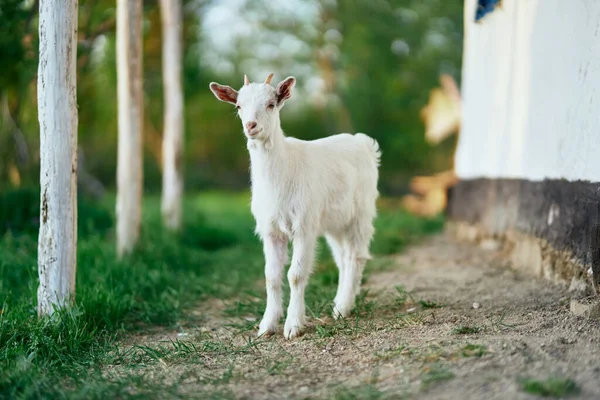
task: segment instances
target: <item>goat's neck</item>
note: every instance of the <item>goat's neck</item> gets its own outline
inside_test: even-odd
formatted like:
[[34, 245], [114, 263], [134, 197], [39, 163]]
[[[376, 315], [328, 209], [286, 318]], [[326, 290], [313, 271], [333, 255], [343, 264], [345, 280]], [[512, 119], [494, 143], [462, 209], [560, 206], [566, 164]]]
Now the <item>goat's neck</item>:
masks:
[[284, 133], [278, 125], [265, 141], [256, 140], [249, 143], [248, 147], [250, 155], [252, 180], [254, 184], [258, 181], [274, 183], [286, 168], [286, 146]]

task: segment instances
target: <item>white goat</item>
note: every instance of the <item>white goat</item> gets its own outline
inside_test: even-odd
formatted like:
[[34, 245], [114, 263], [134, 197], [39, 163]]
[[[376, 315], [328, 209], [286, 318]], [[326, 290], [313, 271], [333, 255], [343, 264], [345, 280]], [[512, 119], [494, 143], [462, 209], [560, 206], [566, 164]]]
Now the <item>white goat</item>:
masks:
[[280, 111], [291, 94], [296, 81], [294, 77], [288, 77], [273, 88], [270, 84], [272, 73], [264, 83], [250, 83], [245, 75], [244, 85], [238, 92], [232, 88], [212, 82], [209, 87], [219, 100], [236, 105], [243, 126], [251, 161], [252, 213], [256, 221], [256, 231], [262, 240], [264, 249], [267, 302], [265, 313], [259, 327], [258, 336], [276, 333], [283, 311], [282, 282], [284, 265], [288, 263], [288, 240], [293, 243], [293, 257], [288, 273], [290, 300], [283, 335], [289, 340], [301, 334], [305, 321], [304, 293], [313, 268], [317, 236], [325, 235], [339, 270], [339, 282], [334, 304], [334, 318], [347, 317], [352, 310], [358, 293], [365, 263], [370, 258], [369, 247], [374, 231], [372, 223], [376, 215], [377, 184], [380, 153], [378, 143], [368, 136], [360, 133], [353, 135], [345, 133], [311, 141], [305, 141], [285, 136], [280, 126]]

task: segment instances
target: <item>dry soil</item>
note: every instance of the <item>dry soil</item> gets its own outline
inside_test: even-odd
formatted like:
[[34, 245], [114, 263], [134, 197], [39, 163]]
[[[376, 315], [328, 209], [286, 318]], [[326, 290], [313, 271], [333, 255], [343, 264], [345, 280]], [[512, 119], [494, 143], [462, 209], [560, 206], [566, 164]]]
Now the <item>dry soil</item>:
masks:
[[[567, 287], [530, 277], [512, 269], [497, 252], [454, 242], [442, 234], [426, 240], [394, 258], [394, 265], [383, 271], [371, 274], [364, 287], [369, 290], [359, 315], [341, 323], [311, 319], [306, 334], [298, 340], [286, 341], [280, 333], [268, 339], [255, 340], [253, 331], [239, 328], [252, 325], [252, 316], [233, 321], [221, 311], [229, 305], [216, 300], [204, 304], [195, 311], [201, 322], [177, 332], [160, 331], [130, 339], [129, 344], [166, 348], [162, 357], [154, 358], [138, 353], [137, 373], [175, 387], [175, 396], [202, 398], [281, 399], [335, 398], [346, 399], [374, 398], [455, 399], [532, 399], [541, 397], [524, 391], [524, 379], [545, 381], [553, 378], [561, 390], [560, 380], [572, 379], [580, 391], [571, 398], [591, 399], [600, 398], [600, 322], [570, 314]], [[193, 344], [193, 348], [174, 350], [170, 340]], [[113, 366], [106, 373], [119, 373], [119, 366]]]

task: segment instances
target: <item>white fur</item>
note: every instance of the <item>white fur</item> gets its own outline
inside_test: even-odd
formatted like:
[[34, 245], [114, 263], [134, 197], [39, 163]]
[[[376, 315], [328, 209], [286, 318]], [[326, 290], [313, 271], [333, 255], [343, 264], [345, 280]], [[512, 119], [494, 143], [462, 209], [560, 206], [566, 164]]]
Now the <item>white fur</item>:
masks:
[[[312, 141], [305, 141], [285, 136], [280, 126], [279, 113], [291, 91], [296, 79], [290, 77], [280, 83], [276, 89], [267, 84], [252, 83], [241, 88], [236, 98], [223, 99], [211, 83], [211, 87], [219, 99], [241, 105], [239, 112], [248, 142], [251, 164], [252, 196], [251, 209], [256, 221], [256, 231], [264, 244], [267, 306], [259, 328], [259, 335], [275, 333], [283, 313], [282, 282], [284, 265], [288, 262], [288, 241], [293, 243], [293, 255], [288, 274], [290, 289], [290, 300], [283, 335], [290, 340], [300, 334], [305, 322], [304, 292], [313, 268], [317, 236], [325, 235], [339, 270], [339, 284], [334, 303], [334, 317], [347, 317], [352, 310], [358, 293], [365, 263], [370, 258], [369, 247], [374, 231], [372, 222], [376, 215], [377, 184], [380, 153], [378, 144], [375, 140], [361, 133], [354, 135], [344, 133]], [[248, 131], [247, 122], [257, 122], [256, 127]], [[287, 97], [281, 99], [281, 92], [285, 93], [286, 84], [289, 89]], [[275, 108], [269, 109], [268, 104], [274, 104]]]

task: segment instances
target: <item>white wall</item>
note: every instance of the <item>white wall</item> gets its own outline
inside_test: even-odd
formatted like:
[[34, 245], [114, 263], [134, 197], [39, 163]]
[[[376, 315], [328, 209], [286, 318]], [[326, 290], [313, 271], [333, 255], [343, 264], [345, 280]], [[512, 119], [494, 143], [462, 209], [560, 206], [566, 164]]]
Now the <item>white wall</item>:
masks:
[[531, 180], [558, 179], [600, 181], [600, 0], [504, 0], [501, 6], [478, 22], [474, 22], [476, 0], [465, 0], [465, 39], [462, 83], [463, 117], [455, 163], [458, 176], [462, 179], [485, 178], [518, 178]]

